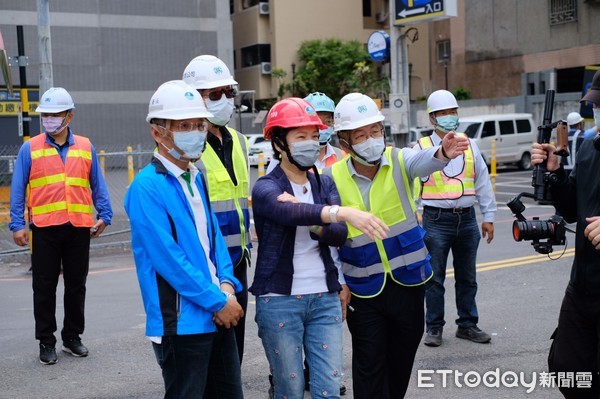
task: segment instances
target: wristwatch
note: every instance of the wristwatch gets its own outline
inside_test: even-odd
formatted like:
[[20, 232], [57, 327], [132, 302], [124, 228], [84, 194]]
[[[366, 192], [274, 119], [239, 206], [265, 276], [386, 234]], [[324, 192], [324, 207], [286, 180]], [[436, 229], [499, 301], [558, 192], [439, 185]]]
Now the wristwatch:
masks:
[[337, 205], [333, 205], [332, 207], [331, 205], [329, 212], [330, 218], [332, 223], [337, 223], [337, 214], [339, 210], [339, 206]]

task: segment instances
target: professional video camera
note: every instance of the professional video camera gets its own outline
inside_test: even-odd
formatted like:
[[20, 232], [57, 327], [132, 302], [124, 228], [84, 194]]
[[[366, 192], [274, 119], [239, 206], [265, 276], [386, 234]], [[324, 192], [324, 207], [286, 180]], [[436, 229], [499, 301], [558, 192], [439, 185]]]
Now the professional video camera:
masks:
[[[552, 252], [555, 245], [566, 245], [566, 231], [574, 232], [567, 228], [564, 219], [558, 215], [554, 215], [547, 220], [540, 220], [536, 217], [529, 221], [521, 214], [526, 210], [525, 205], [520, 201], [521, 197], [531, 198], [543, 204], [550, 204], [551, 202], [548, 184], [556, 181], [556, 176], [548, 171], [546, 167], [546, 160], [543, 163], [536, 165], [533, 172], [532, 185], [535, 189], [533, 194], [522, 192], [506, 204], [518, 220], [513, 222], [513, 236], [516, 241], [531, 240], [535, 251], [542, 254], [548, 254]], [[546, 94], [542, 126], [538, 126], [538, 144], [549, 143], [552, 130], [557, 127], [558, 145], [555, 154], [562, 156], [568, 156], [568, 133], [565, 122], [561, 120], [552, 123], [554, 99], [555, 90], [547, 90]]]

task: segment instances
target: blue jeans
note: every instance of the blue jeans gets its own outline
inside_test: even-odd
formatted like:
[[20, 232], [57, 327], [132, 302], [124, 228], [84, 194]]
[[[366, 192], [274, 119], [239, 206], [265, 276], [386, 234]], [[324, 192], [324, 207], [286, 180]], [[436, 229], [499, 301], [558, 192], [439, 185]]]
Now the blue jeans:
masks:
[[433, 276], [426, 285], [426, 323], [428, 332], [431, 328], [444, 327], [444, 284], [446, 273], [446, 267], [449, 251], [452, 250], [455, 281], [456, 299], [456, 305], [458, 313], [457, 325], [462, 328], [476, 326], [478, 322], [478, 314], [475, 299], [477, 290], [476, 273], [476, 254], [481, 236], [477, 222], [474, 208], [462, 213], [455, 213], [425, 206], [423, 213], [423, 226], [426, 231], [424, 240], [431, 257], [430, 261], [433, 271]]
[[240, 363], [233, 329], [219, 328], [216, 333], [168, 336], [163, 336], [161, 344], [152, 343], [157, 361], [161, 368], [165, 387], [165, 399], [219, 398], [236, 399], [243, 398], [241, 379]]
[[302, 351], [303, 346], [310, 369], [310, 390], [312, 398], [339, 398], [339, 390], [343, 363], [342, 332], [342, 318], [340, 302], [337, 293], [320, 293], [316, 294], [289, 296], [270, 296], [257, 298], [255, 319], [258, 326], [258, 334], [262, 341], [274, 381], [275, 398], [300, 399], [304, 397], [304, 381]]

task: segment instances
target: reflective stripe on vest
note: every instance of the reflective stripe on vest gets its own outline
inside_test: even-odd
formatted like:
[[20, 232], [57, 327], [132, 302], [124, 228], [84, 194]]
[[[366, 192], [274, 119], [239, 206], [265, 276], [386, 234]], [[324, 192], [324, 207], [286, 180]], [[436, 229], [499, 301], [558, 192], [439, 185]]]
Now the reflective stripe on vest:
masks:
[[244, 251], [249, 251], [250, 242], [248, 201], [249, 191], [247, 143], [245, 136], [228, 127], [233, 143], [232, 158], [234, 173], [237, 180], [237, 187], [233, 182], [227, 170], [212, 147], [207, 145], [201, 159], [197, 164], [198, 167], [206, 177], [212, 208], [218, 220], [220, 228], [226, 242], [232, 261], [237, 262], [242, 256]]
[[61, 225], [70, 222], [73, 226], [82, 227], [90, 227], [94, 225], [93, 213], [94, 209], [89, 180], [92, 164], [92, 153], [89, 139], [77, 135], [73, 135], [74, 144], [70, 146], [64, 164], [56, 148], [46, 143], [46, 134], [40, 134], [30, 140], [31, 167], [29, 184], [30, 190], [28, 204], [30, 209], [32, 221], [35, 226], [42, 227]]
[[[443, 170], [432, 173], [426, 180], [421, 182], [422, 187], [421, 194], [421, 198], [438, 200], [441, 199], [457, 199], [463, 196], [471, 196], [475, 195], [475, 165], [474, 155], [470, 144], [463, 155], [463, 167], [460, 173], [455, 176], [448, 176]], [[424, 137], [419, 140], [419, 144], [422, 149], [428, 148], [434, 146], [431, 137]], [[465, 133], [457, 133], [461, 136], [466, 137]]]
[[333, 178], [340, 194], [342, 205], [370, 212], [378, 217], [390, 227], [388, 238], [371, 240], [359, 230], [348, 224], [348, 239], [340, 251], [343, 272], [347, 283], [354, 295], [361, 297], [373, 297], [381, 292], [388, 277], [400, 285], [420, 285], [427, 281], [432, 275], [428, 252], [423, 241], [424, 231], [418, 224], [415, 215], [415, 204], [411, 197], [411, 182], [405, 173], [402, 152], [396, 148], [388, 147], [385, 152], [389, 165], [381, 166], [374, 179], [369, 193], [370, 209], [366, 209], [365, 202], [349, 170], [347, 161], [334, 164], [332, 168], [326, 169], [325, 173], [330, 174]]

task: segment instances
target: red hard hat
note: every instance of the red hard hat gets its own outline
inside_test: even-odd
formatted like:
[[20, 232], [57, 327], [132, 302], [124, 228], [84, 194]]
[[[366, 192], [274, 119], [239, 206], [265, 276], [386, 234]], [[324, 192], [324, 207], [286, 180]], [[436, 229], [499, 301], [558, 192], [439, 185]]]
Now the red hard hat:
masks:
[[294, 97], [290, 97], [277, 102], [269, 111], [267, 117], [267, 121], [263, 132], [265, 139], [271, 140], [271, 133], [274, 127], [291, 128], [306, 126], [314, 126], [321, 130], [329, 128], [322, 123], [314, 108], [304, 99]]

